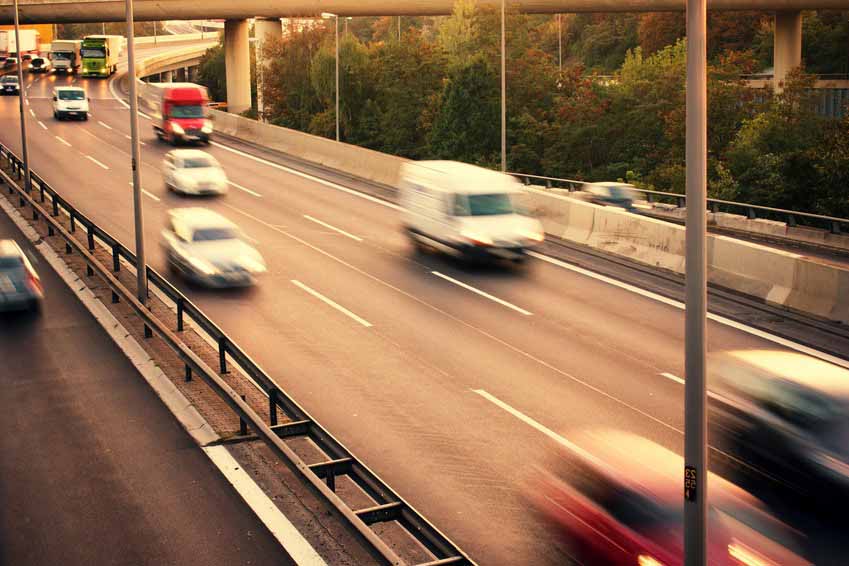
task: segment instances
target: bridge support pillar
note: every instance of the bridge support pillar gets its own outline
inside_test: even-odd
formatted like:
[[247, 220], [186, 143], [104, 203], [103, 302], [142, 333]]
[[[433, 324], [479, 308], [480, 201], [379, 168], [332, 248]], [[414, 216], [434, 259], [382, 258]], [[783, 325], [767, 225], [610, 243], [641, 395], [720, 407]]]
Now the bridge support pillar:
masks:
[[801, 11], [778, 11], [775, 15], [774, 48], [774, 88], [778, 93], [782, 90], [784, 81], [791, 70], [800, 66], [802, 62], [802, 16]]
[[225, 66], [227, 98], [227, 110], [232, 113], [240, 113], [251, 108], [250, 54], [249, 49], [249, 28], [247, 20], [226, 20], [224, 32]]
[[275, 19], [257, 18], [255, 21], [255, 36], [257, 40], [257, 108], [260, 120], [264, 120], [263, 116], [264, 110], [264, 79], [267, 74], [267, 62], [265, 58], [264, 49], [267, 41], [282, 40], [282, 23], [280, 19]]

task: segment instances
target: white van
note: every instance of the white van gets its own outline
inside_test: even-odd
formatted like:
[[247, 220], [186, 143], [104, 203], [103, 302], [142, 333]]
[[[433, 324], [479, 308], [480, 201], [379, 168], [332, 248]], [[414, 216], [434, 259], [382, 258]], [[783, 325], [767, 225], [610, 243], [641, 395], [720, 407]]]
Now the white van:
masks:
[[53, 97], [53, 114], [55, 119], [60, 120], [67, 118], [75, 118], [83, 120], [88, 120], [89, 110], [89, 100], [84, 89], [80, 87], [64, 86], [54, 88]]
[[403, 164], [400, 175], [400, 201], [403, 208], [402, 224], [417, 249], [432, 248], [464, 259], [507, 259], [517, 262], [524, 261], [527, 250], [543, 242], [544, 234], [540, 221], [517, 212], [515, 201], [522, 185], [512, 176], [471, 165], [452, 161], [421, 161]]

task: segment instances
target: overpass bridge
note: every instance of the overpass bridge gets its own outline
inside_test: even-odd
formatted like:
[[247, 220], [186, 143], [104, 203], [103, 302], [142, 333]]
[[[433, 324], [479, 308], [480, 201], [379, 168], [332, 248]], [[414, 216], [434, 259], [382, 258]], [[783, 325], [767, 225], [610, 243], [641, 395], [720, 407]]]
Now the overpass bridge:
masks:
[[[286, 17], [316, 17], [326, 11], [341, 16], [419, 15], [443, 15], [451, 13], [454, 0], [371, 0], [367, 2], [355, 0], [239, 0], [210, 0], [202, 2], [191, 0], [136, 0], [134, 4], [135, 19], [139, 21], [225, 19], [224, 37], [228, 107], [235, 114], [251, 108], [249, 38], [248, 19], [256, 18], [256, 38], [283, 37], [279, 19]], [[801, 64], [802, 42], [802, 10], [849, 8], [849, 0], [709, 0], [708, 10], [755, 10], [775, 12], [774, 71], [773, 86], [778, 89], [788, 72]], [[73, 2], [69, 0], [29, 0], [20, 3], [20, 18], [22, 23], [48, 23], [122, 21], [125, 17], [124, 0], [89, 0], [85, 2]], [[513, 0], [508, 2], [511, 9], [524, 13], [633, 12], [684, 11], [686, 0]], [[0, 24], [13, 22], [12, 0], [1, 0], [0, 5]], [[498, 0], [480, 0], [479, 5], [500, 6]]]

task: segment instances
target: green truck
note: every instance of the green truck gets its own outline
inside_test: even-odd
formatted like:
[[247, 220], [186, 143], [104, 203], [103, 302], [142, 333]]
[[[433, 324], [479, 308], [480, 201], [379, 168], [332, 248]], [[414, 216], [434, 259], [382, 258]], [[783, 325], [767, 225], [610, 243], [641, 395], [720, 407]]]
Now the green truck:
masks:
[[123, 36], [113, 35], [91, 35], [84, 38], [80, 49], [82, 61], [82, 76], [87, 77], [107, 77], [116, 72], [118, 60], [123, 48], [125, 40]]

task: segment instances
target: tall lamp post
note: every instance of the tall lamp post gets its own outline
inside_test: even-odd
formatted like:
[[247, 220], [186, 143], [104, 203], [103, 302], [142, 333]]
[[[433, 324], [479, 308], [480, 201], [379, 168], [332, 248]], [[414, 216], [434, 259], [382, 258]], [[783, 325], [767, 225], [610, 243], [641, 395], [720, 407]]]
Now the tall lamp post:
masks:
[[339, 69], [339, 19], [338, 15], [330, 13], [321, 13], [322, 18], [334, 18], [335, 22], [335, 120], [336, 142], [340, 141], [340, 116], [339, 112], [340, 108]]
[[19, 15], [18, 0], [14, 0], [15, 49], [17, 56], [17, 71], [19, 83], [19, 103], [21, 134], [22, 156], [24, 167], [24, 188], [28, 194], [31, 190], [31, 175], [28, 154], [28, 147], [27, 126], [24, 109], [26, 94], [23, 77], [23, 59], [20, 48], [21, 45], [19, 33]]
[[706, 362], [705, 332], [706, 326], [706, 171], [707, 149], [706, 0], [687, 0], [686, 166], [686, 238], [685, 385], [685, 399], [684, 542], [686, 566], [705, 566], [707, 562], [706, 552], [708, 479], [707, 472], [707, 435], [705, 370]]
[[501, 170], [506, 171], [507, 167], [506, 144], [506, 58], [505, 19], [505, 0], [501, 0]]
[[127, 32], [127, 38], [130, 109], [131, 149], [131, 162], [133, 190], [137, 280], [137, 298], [143, 304], [147, 305], [147, 281], [143, 223], [140, 165], [140, 156], [137, 89], [135, 67], [134, 24], [132, 0], [125, 0]]

